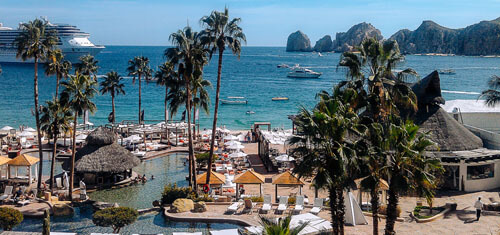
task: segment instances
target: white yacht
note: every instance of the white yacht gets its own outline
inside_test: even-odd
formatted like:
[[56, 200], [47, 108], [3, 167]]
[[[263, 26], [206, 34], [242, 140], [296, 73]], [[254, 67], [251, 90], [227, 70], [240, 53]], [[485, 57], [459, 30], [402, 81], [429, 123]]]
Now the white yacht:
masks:
[[287, 76], [293, 78], [318, 78], [323, 74], [321, 73], [312, 71], [312, 70], [301, 67], [299, 65], [295, 65], [295, 66], [291, 68], [291, 72], [289, 72]]
[[[55, 30], [57, 34], [57, 41], [56, 46], [61, 49], [65, 57], [65, 59], [73, 63], [77, 63], [80, 57], [89, 54], [94, 56], [104, 49], [104, 46], [96, 45], [89, 41], [90, 34], [81, 31], [75, 26], [67, 24], [55, 24], [48, 22], [48, 30]], [[15, 63], [33, 63], [33, 60], [22, 61], [21, 59], [16, 58], [17, 48], [14, 41], [23, 30], [3, 26], [0, 22], [0, 63], [4, 62]]]

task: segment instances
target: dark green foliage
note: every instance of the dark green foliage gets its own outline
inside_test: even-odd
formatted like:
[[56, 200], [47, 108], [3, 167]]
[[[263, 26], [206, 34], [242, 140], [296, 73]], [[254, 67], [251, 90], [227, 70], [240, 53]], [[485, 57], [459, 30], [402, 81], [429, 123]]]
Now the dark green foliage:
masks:
[[47, 208], [44, 212], [44, 216], [43, 225], [42, 235], [50, 235], [50, 213], [48, 209]]
[[4, 231], [11, 231], [13, 227], [14, 227], [20, 224], [23, 220], [23, 214], [19, 211], [13, 208], [1, 207], [0, 210], [0, 225]]
[[135, 222], [139, 214], [136, 209], [125, 207], [115, 207], [111, 208], [108, 208], [95, 212], [92, 220], [95, 225], [103, 227], [112, 227], [114, 233], [119, 233], [120, 229], [125, 226], [131, 224]]
[[436, 212], [432, 214], [434, 215], [428, 215], [424, 216], [420, 215], [420, 211], [423, 209], [428, 209], [431, 207], [425, 206], [416, 206], [414, 209], [413, 214], [416, 218], [421, 219], [426, 219], [431, 217], [441, 212], [446, 209], [443, 207], [435, 207], [431, 208]]
[[308, 222], [302, 223], [301, 225], [294, 228], [290, 228], [291, 216], [292, 215], [288, 215], [288, 216], [275, 220], [274, 218], [260, 217], [260, 224], [261, 224], [263, 228], [263, 233], [261, 234], [268, 235], [296, 235], [300, 233], [308, 224]]
[[208, 202], [213, 202], [215, 201], [214, 198], [210, 197], [208, 194], [204, 194], [197, 197], [196, 196], [194, 193], [191, 194], [187, 197], [191, 199], [195, 202], [201, 202], [199, 201]]
[[263, 197], [258, 196], [254, 196], [249, 198], [251, 199], [249, 200], [252, 200], [252, 202], [263, 202], [264, 201]]
[[[209, 157], [209, 153], [207, 152], [199, 154], [196, 155], [196, 162], [199, 164], [207, 164]], [[212, 159], [215, 160], [219, 159], [217, 158], [219, 157], [215, 154], [214, 153]]]
[[193, 190], [189, 187], [178, 187], [177, 184], [169, 184], [167, 185], [166, 185], [162, 194], [161, 203], [162, 205], [171, 204], [177, 199], [180, 198], [188, 198]]

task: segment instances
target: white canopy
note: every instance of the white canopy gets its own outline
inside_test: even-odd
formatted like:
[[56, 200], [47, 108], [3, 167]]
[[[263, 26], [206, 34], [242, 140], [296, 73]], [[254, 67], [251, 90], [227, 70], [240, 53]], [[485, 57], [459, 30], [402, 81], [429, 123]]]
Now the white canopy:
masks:
[[238, 158], [247, 156], [248, 155], [242, 152], [237, 152], [229, 154], [229, 157], [234, 158]]
[[24, 131], [35, 132], [36, 132], [36, 129], [30, 127], [26, 127], [28, 128], [24, 129]]
[[24, 131], [20, 133], [17, 135], [20, 137], [34, 137], [34, 134], [32, 132], [26, 131]]
[[228, 136], [224, 137], [224, 140], [231, 140], [229, 141], [235, 140], [235, 141], [239, 140], [239, 138], [235, 136], [231, 135], [226, 135]]
[[14, 129], [16, 129], [10, 126], [5, 126], [0, 129], [2, 131], [8, 131]]
[[237, 150], [245, 148], [243, 145], [235, 143], [236, 144], [233, 144], [227, 147], [230, 149]]
[[126, 138], [123, 139], [126, 141], [134, 142], [138, 141], [141, 141], [142, 139], [140, 136], [136, 135], [132, 135]]
[[241, 145], [241, 142], [232, 140], [233, 141], [230, 141], [225, 143], [226, 146], [237, 145]]
[[281, 155], [275, 158], [276, 161], [284, 162], [288, 162], [296, 160], [294, 158], [287, 155], [288, 154], [284, 154], [282, 155]]

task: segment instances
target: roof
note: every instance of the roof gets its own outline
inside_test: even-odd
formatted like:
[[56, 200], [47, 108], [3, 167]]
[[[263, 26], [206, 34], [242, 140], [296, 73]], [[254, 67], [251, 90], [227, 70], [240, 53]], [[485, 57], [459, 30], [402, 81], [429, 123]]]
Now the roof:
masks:
[[[383, 190], [389, 190], [389, 187], [388, 182], [383, 179], [380, 179], [379, 184], [380, 189]], [[361, 182], [366, 178], [368, 177], [362, 177], [364, 178], [360, 178], [355, 180], [354, 181], [358, 189], [361, 188]]]
[[234, 183], [243, 184], [261, 184], [265, 183], [265, 177], [262, 175], [250, 169], [239, 175], [235, 176]]
[[447, 112], [450, 113], [456, 112], [467, 113], [500, 113], [500, 107], [493, 107], [486, 105], [484, 100], [478, 100], [475, 99], [471, 100], [451, 100], [446, 102], [446, 104], [440, 106]]
[[272, 184], [281, 185], [304, 185], [304, 183], [289, 171], [286, 171], [273, 177]]
[[[220, 185], [225, 184], [226, 177], [223, 175], [219, 173], [212, 171], [211, 172], [209, 185]], [[206, 172], [199, 175], [198, 176], [196, 182], [198, 184], [206, 184], [206, 182], [207, 172]]]
[[39, 158], [33, 157], [29, 155], [25, 154], [21, 154], [10, 161], [6, 163], [11, 166], [31, 166], [35, 164], [40, 161]]
[[0, 165], [3, 165], [9, 162], [11, 159], [6, 156], [0, 156]]
[[439, 74], [437, 71], [433, 71], [433, 72], [424, 78], [417, 82], [412, 85], [412, 90], [418, 98], [418, 104], [419, 108], [428, 105], [433, 105], [444, 104], [445, 101], [441, 94], [440, 81]]
[[95, 145], [99, 146], [108, 145], [116, 142], [116, 138], [115, 134], [111, 129], [103, 127], [98, 127], [98, 128], [88, 135], [86, 139], [87, 144], [91, 145]]

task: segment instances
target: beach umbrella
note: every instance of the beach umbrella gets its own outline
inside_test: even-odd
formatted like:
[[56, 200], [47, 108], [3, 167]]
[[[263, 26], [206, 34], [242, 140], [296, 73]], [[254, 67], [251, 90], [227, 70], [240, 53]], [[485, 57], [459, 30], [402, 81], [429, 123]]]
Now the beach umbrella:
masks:
[[296, 160], [294, 158], [287, 155], [288, 154], [284, 154], [282, 155], [281, 155], [275, 158], [276, 161], [283, 162], [288, 162]]
[[24, 131], [20, 133], [17, 135], [20, 137], [34, 137], [34, 134], [32, 132], [26, 131]]
[[247, 156], [248, 155], [242, 152], [237, 152], [229, 154], [229, 157], [234, 158], [238, 158]]
[[230, 149], [237, 150], [245, 148], [243, 145], [236, 143], [233, 144], [227, 147]]
[[28, 127], [25, 129], [23, 130], [25, 131], [32, 132], [36, 132], [36, 130], [34, 128]]
[[2, 131], [8, 131], [14, 129], [16, 129], [10, 126], [5, 126], [0, 129]]
[[241, 145], [241, 142], [235, 141], [228, 141], [230, 142], [226, 142], [225, 145], [228, 146], [234, 145], [237, 144]]
[[228, 136], [224, 137], [224, 140], [230, 140], [228, 141], [235, 140], [239, 140], [239, 138], [235, 136], [231, 135], [226, 135]]

